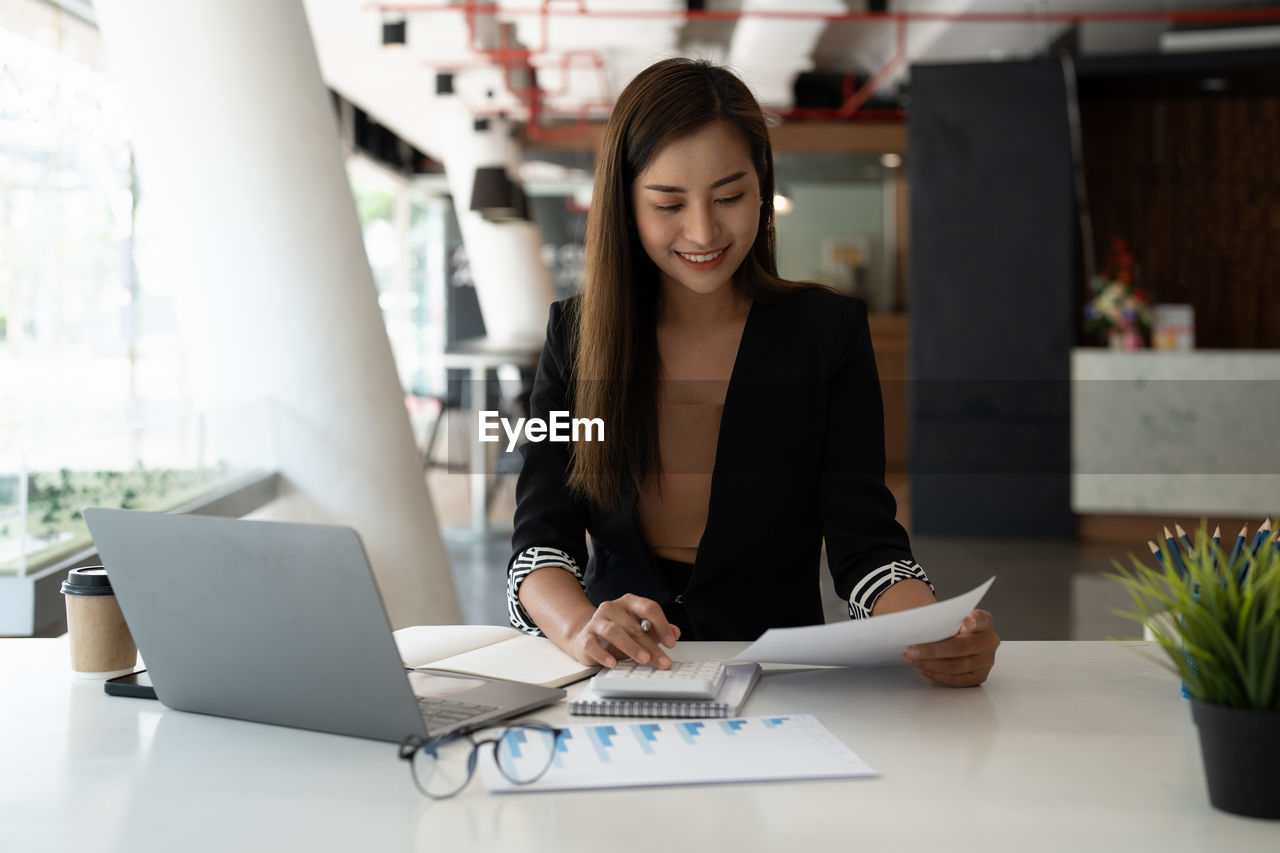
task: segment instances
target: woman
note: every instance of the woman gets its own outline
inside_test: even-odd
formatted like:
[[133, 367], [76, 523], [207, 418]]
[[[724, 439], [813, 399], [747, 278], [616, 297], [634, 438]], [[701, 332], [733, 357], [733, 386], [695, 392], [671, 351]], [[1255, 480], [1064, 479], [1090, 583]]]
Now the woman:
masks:
[[[677, 639], [750, 640], [770, 627], [821, 623], [818, 565], [824, 539], [836, 588], [855, 619], [933, 603], [932, 585], [915, 560], [884, 481], [883, 411], [864, 303], [821, 286], [778, 279], [775, 260], [772, 157], [764, 114], [746, 86], [727, 70], [699, 61], [669, 58], [641, 72], [620, 95], [606, 127], [588, 223], [584, 293], [553, 307], [531, 400], [531, 416], [546, 419], [557, 410], [604, 422], [604, 442], [526, 443], [519, 482], [507, 595], [511, 621], [524, 631], [546, 635], [581, 662], [613, 666], [621, 656], [667, 669]], [[959, 686], [985, 681], [998, 642], [989, 613], [974, 610], [956, 637], [908, 651], [907, 660], [937, 682]]]

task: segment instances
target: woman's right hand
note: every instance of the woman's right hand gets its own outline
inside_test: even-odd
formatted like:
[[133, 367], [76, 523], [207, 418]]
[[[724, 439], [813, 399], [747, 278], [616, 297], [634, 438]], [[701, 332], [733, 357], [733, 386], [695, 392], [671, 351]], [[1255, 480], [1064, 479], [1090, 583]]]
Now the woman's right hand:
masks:
[[[652, 662], [657, 669], [670, 669], [671, 660], [658, 643], [669, 649], [674, 647], [679, 637], [679, 628], [667, 621], [660, 605], [655, 601], [632, 594], [627, 594], [617, 599], [601, 603], [584, 623], [577, 627], [569, 637], [569, 653], [580, 662], [586, 664], [598, 664], [612, 668], [621, 659], [629, 658], [641, 664]], [[648, 633], [642, 629], [641, 620], [649, 621]]]

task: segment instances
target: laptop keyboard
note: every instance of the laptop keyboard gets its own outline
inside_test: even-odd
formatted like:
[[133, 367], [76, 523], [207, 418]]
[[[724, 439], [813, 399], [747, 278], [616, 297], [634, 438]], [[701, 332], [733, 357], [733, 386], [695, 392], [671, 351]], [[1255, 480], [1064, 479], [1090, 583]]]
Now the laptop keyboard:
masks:
[[435, 733], [442, 729], [449, 729], [461, 722], [486, 713], [497, 710], [497, 706], [466, 703], [454, 700], [426, 697], [418, 697], [418, 704], [429, 733]]

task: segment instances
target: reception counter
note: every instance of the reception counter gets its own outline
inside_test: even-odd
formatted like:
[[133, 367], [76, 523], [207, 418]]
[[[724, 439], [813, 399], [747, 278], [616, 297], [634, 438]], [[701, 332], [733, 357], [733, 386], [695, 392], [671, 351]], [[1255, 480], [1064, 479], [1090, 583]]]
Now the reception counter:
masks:
[[1075, 349], [1071, 356], [1072, 508], [1077, 513], [1218, 515], [1251, 517], [1275, 510], [1280, 503], [1280, 352], [1239, 350], [1155, 351], [1120, 352], [1101, 349]]

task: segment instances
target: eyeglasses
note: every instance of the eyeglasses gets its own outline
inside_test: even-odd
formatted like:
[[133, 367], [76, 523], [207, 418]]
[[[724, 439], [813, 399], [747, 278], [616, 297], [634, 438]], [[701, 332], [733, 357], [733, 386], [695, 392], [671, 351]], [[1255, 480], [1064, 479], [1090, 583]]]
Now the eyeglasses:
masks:
[[410, 764], [414, 784], [423, 795], [433, 799], [444, 799], [454, 796], [464, 789], [474, 775], [480, 746], [493, 743], [496, 764], [503, 775], [514, 784], [529, 784], [542, 777], [553, 763], [560, 729], [542, 723], [532, 722], [489, 730], [484, 737], [477, 739], [476, 735], [482, 728], [452, 733], [426, 739], [411, 734], [400, 743], [399, 756]]

